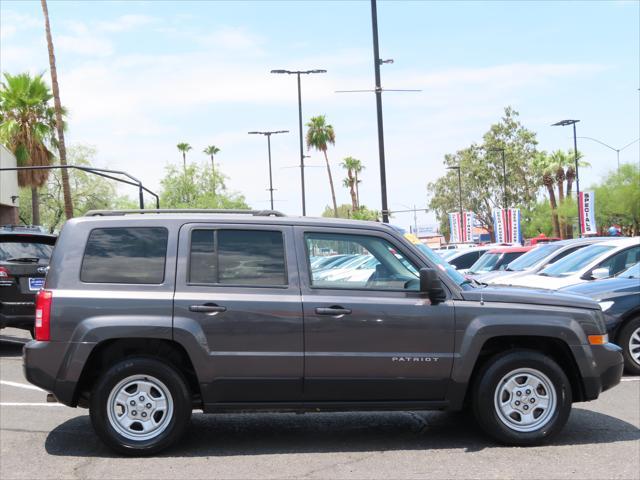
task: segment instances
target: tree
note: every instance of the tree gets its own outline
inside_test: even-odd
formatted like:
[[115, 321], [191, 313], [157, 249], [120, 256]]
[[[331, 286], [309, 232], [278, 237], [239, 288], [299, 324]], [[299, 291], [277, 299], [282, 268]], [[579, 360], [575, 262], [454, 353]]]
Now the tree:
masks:
[[214, 182], [212, 185], [212, 190], [214, 197], [215, 195], [215, 186], [216, 188], [215, 179], [215, 173], [214, 156], [220, 152], [220, 149], [213, 145], [211, 145], [206, 147], [202, 152], [210, 156], [211, 161], [212, 181]]
[[640, 234], [640, 165], [636, 164], [621, 164], [619, 170], [613, 170], [606, 176], [600, 185], [593, 185], [590, 189], [595, 191], [595, 202], [596, 224], [604, 231], [612, 225], [620, 225], [625, 235], [636, 236]]
[[323, 153], [326, 163], [334, 211], [334, 216], [338, 218], [338, 210], [331, 170], [327, 154], [328, 145], [335, 145], [335, 133], [332, 125], [326, 123], [326, 119], [324, 115], [312, 117], [306, 125], [308, 128], [306, 136], [307, 149], [313, 148]]
[[[50, 149], [56, 142], [54, 131], [56, 127], [56, 120], [54, 110], [49, 103], [52, 97], [49, 88], [42, 78], [42, 74], [32, 77], [27, 73], [19, 74], [15, 76], [5, 73], [5, 80], [0, 87], [0, 140], [15, 154], [18, 166], [47, 166], [51, 164], [53, 159], [53, 154]], [[40, 224], [38, 189], [44, 185], [48, 177], [49, 170], [18, 171], [18, 182], [21, 187], [27, 187], [31, 189], [32, 220], [34, 224]]]
[[[164, 208], [202, 208], [245, 209], [249, 208], [243, 195], [227, 191], [224, 178], [219, 169], [215, 172], [207, 166], [189, 164], [182, 173], [173, 166], [168, 166], [164, 177], [161, 181], [161, 202]], [[214, 195], [209, 187], [215, 182], [218, 187], [218, 193]]]
[[359, 201], [357, 189], [358, 187], [358, 173], [362, 171], [364, 168], [360, 160], [354, 158], [349, 156], [343, 159], [341, 165], [347, 172], [347, 176], [343, 181], [343, 185], [349, 189], [352, 202], [352, 208], [354, 212], [358, 210], [359, 206]]
[[[342, 204], [338, 206], [338, 218], [344, 218], [360, 220], [379, 221], [380, 219], [380, 212], [373, 210], [369, 210], [366, 206], [362, 205], [356, 210], [352, 210], [352, 205], [346, 204]], [[335, 217], [335, 212], [333, 208], [329, 206], [326, 206], [322, 214], [323, 217]]]
[[[443, 163], [447, 166], [461, 166], [463, 209], [474, 212], [479, 223], [493, 235], [492, 209], [503, 205], [503, 178], [502, 157], [491, 150], [504, 149], [507, 179], [506, 184], [506, 193], [510, 207], [532, 208], [536, 201], [537, 193], [542, 183], [542, 178], [533, 160], [537, 153], [537, 142], [535, 133], [525, 128], [518, 119], [519, 113], [507, 106], [500, 121], [492, 125], [484, 136], [482, 144], [474, 144], [453, 154], [446, 154]], [[444, 176], [426, 186], [430, 197], [429, 208], [434, 211], [440, 220], [441, 232], [448, 232], [448, 212], [459, 211], [458, 180], [456, 170], [449, 170]]]
[[192, 149], [192, 147], [187, 143], [183, 142], [177, 144], [177, 149], [182, 153], [183, 159], [183, 166], [185, 173], [186, 171], [186, 153]]
[[[89, 210], [100, 209], [139, 208], [137, 202], [125, 196], [117, 196], [117, 183], [88, 172], [73, 169], [69, 171], [68, 177], [70, 182], [74, 210], [71, 216], [82, 216]], [[66, 216], [64, 194], [61, 170], [52, 170], [40, 193], [40, 204], [41, 220], [40, 224], [52, 233], [58, 230], [62, 225]], [[73, 165], [86, 166], [91, 166], [96, 153], [94, 148], [83, 145], [74, 145], [68, 149], [68, 157]], [[22, 189], [20, 193], [20, 203], [19, 216], [22, 222], [27, 224], [32, 223], [31, 211], [27, 206], [28, 189]]]
[[[57, 137], [57, 145], [59, 156], [60, 164], [64, 166], [67, 165], [67, 161], [66, 148], [64, 134], [64, 122], [63, 117], [65, 113], [61, 103], [54, 50], [46, 0], [41, 0], [41, 4], [45, 21], [45, 27], [47, 42], [53, 95], [56, 120]], [[66, 218], [72, 218], [73, 214], [73, 206], [68, 173], [66, 169], [62, 169], [61, 175], [64, 194], [65, 212]]]

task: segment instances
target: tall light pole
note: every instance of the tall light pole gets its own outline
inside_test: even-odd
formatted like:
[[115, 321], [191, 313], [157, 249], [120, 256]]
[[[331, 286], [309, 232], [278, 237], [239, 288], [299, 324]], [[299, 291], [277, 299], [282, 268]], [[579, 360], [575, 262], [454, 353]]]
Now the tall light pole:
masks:
[[625, 150], [628, 147], [639, 141], [640, 141], [640, 138], [635, 140], [620, 148], [616, 148], [609, 145], [597, 139], [590, 137], [584, 137], [581, 136], [576, 138], [591, 140], [600, 144], [616, 152], [617, 156], [617, 168], [619, 171], [620, 165], [620, 160], [619, 156], [621, 151]]
[[488, 150], [491, 152], [501, 152], [503, 172], [502, 178], [503, 182], [503, 209], [507, 209], [508, 207], [506, 189], [506, 171], [505, 152], [505, 148], [493, 148]]
[[288, 130], [281, 130], [279, 131], [254, 131], [248, 132], [248, 134], [255, 135], [263, 135], [267, 137], [268, 143], [268, 154], [269, 176], [269, 182], [270, 202], [271, 210], [274, 210], [273, 198], [273, 194], [272, 169], [271, 154], [270, 139], [271, 135], [276, 134], [288, 133]]
[[300, 158], [301, 180], [302, 208], [302, 215], [306, 216], [305, 180], [304, 175], [304, 160], [305, 156], [304, 153], [303, 140], [302, 117], [301, 85], [301, 74], [309, 74], [326, 73], [326, 70], [322, 69], [317, 69], [301, 71], [293, 71], [282, 69], [271, 70], [271, 74], [282, 74], [297, 75], [298, 103], [299, 137]]
[[574, 155], [576, 178], [576, 197], [578, 201], [576, 203], [578, 206], [578, 227], [579, 237], [582, 237], [582, 227], [580, 219], [579, 205], [579, 198], [580, 190], [579, 183], [578, 160], [577, 142], [576, 129], [576, 124], [581, 120], [570, 119], [566, 119], [568, 120], [563, 120], [556, 123], [552, 124], [552, 126], [564, 126], [573, 125], [574, 151]]

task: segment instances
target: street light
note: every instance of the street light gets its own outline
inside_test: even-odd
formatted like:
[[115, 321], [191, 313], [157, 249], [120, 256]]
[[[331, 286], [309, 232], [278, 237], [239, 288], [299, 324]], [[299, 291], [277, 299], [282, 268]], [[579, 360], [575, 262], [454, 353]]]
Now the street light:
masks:
[[[573, 125], [574, 151], [575, 170], [576, 176], [576, 198], [578, 199], [577, 204], [579, 203], [579, 198], [580, 190], [579, 183], [578, 160], [577, 142], [576, 129], [576, 124], [581, 120], [566, 119], [553, 124], [550, 126], [564, 126]], [[578, 210], [578, 227], [579, 237], [582, 237], [582, 226], [580, 220], [580, 213]], [[579, 204], [578, 207], [579, 210]]]
[[640, 138], [635, 140], [620, 148], [616, 148], [609, 145], [597, 139], [590, 137], [576, 137], [582, 139], [586, 139], [594, 141], [616, 152], [617, 156], [617, 169], [619, 170], [620, 165], [620, 161], [619, 156], [620, 152], [632, 145], [640, 140]]
[[269, 173], [269, 180], [270, 202], [271, 210], [274, 210], [273, 199], [273, 194], [272, 171], [271, 155], [270, 138], [272, 134], [288, 133], [288, 130], [282, 130], [278, 131], [252, 131], [247, 133], [253, 135], [263, 135], [267, 137], [268, 143], [268, 151]]
[[304, 158], [305, 158], [303, 146], [302, 114], [301, 91], [301, 82], [300, 75], [305, 74], [313, 74], [326, 73], [326, 70], [322, 69], [316, 69], [301, 71], [293, 71], [282, 69], [271, 70], [271, 74], [282, 74], [297, 75], [298, 101], [299, 125], [299, 136], [300, 158], [301, 180], [302, 204], [302, 216], [306, 216], [305, 184], [304, 173]]
[[503, 209], [506, 209], [508, 205], [507, 201], [506, 186], [506, 172], [505, 153], [505, 149], [503, 148], [494, 148], [487, 150], [490, 152], [501, 152], [502, 159], [503, 173]]

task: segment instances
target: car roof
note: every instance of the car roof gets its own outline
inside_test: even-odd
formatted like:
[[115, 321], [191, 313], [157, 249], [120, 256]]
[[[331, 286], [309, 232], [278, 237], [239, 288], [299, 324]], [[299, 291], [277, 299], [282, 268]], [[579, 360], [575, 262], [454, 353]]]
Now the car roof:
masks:
[[488, 253], [510, 253], [527, 252], [533, 249], [535, 247], [533, 246], [523, 246], [525, 247], [519, 246], [510, 246], [508, 247], [503, 247], [493, 248], [488, 251]]
[[599, 242], [611, 240], [611, 237], [581, 237], [583, 238], [566, 239], [554, 242], [550, 242], [547, 244], [559, 245], [563, 246], [568, 245], [573, 245], [577, 244], [586, 243], [586, 244]]
[[612, 238], [602, 242], [597, 243], [600, 245], [613, 246], [617, 248], [622, 248], [636, 245], [640, 245], [640, 237], [624, 237], [622, 238]]

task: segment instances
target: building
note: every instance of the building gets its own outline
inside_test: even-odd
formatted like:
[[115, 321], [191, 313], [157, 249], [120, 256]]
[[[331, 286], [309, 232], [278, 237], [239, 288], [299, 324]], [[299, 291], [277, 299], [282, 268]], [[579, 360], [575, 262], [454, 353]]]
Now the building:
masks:
[[[0, 171], [0, 225], [11, 224], [19, 224], [18, 212], [19, 200], [19, 192], [17, 176], [17, 171]], [[16, 158], [5, 146], [0, 144], [0, 168], [7, 168], [16, 167]]]

